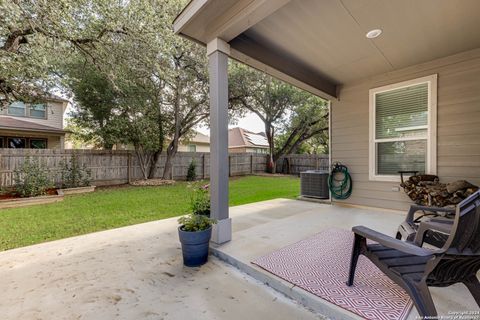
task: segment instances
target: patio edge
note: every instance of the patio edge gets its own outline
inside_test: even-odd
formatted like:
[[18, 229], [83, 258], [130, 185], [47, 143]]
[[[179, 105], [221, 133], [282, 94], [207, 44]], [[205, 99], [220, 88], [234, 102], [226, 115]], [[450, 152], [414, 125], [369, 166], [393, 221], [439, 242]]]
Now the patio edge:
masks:
[[282, 279], [264, 272], [249, 264], [244, 263], [228, 254], [222, 251], [220, 246], [210, 246], [210, 253], [219, 259], [231, 265], [255, 279], [272, 288], [305, 307], [330, 319], [341, 320], [357, 320], [362, 318], [327, 301], [320, 298]]

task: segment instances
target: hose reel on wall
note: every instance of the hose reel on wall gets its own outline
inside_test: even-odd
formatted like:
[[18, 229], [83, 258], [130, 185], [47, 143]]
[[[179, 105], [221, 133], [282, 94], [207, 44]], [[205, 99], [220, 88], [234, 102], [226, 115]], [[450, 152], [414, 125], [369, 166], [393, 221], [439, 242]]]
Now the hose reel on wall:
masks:
[[338, 162], [336, 162], [333, 166], [332, 170], [329, 177], [328, 182], [329, 189], [333, 198], [335, 199], [342, 200], [349, 198], [352, 192], [353, 184], [351, 176], [349, 173], [348, 168], [344, 165]]

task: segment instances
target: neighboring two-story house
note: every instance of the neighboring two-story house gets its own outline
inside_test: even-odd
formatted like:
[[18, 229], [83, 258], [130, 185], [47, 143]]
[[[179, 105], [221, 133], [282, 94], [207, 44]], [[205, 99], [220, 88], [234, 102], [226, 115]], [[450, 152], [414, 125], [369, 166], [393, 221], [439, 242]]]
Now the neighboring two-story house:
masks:
[[45, 103], [40, 103], [32, 104], [19, 101], [14, 102], [0, 110], [0, 148], [16, 148], [20, 149], [24, 148], [41, 149], [64, 149], [65, 131], [63, 125], [63, 118], [68, 102], [69, 101], [58, 97], [49, 97]]
[[197, 131], [195, 131], [195, 133], [193, 137], [187, 139], [183, 139], [180, 143], [178, 149], [179, 152], [210, 152], [210, 137]]

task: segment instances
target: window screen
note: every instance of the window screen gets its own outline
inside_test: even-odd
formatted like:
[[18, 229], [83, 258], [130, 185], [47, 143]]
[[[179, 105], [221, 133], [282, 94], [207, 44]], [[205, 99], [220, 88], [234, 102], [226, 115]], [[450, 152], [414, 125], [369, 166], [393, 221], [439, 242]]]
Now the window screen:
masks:
[[29, 109], [30, 115], [30, 117], [46, 119], [46, 105], [44, 104], [34, 104], [30, 106], [30, 111]]
[[47, 147], [47, 143], [46, 139], [29, 139], [29, 147], [32, 149], [46, 149]]
[[19, 149], [27, 148], [26, 147], [26, 139], [24, 138], [8, 138], [7, 140], [8, 148]]
[[25, 116], [25, 105], [23, 102], [18, 101], [11, 103], [8, 107], [8, 114], [10, 115], [21, 116]]

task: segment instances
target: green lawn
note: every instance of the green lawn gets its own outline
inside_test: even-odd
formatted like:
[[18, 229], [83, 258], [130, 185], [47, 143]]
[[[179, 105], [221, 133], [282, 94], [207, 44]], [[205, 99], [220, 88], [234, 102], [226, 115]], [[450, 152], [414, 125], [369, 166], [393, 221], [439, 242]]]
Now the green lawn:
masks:
[[[179, 182], [172, 186], [148, 187], [125, 187], [101, 189], [89, 194], [66, 196], [64, 201], [52, 204], [10, 209], [0, 210], [0, 251], [47, 241], [103, 230], [182, 215], [189, 212], [190, 190], [185, 182]], [[232, 206], [277, 198], [293, 198], [299, 194], [299, 179], [288, 177], [271, 177], [250, 176], [230, 180], [230, 205]]]

